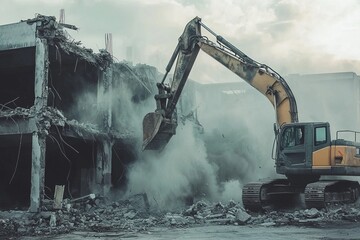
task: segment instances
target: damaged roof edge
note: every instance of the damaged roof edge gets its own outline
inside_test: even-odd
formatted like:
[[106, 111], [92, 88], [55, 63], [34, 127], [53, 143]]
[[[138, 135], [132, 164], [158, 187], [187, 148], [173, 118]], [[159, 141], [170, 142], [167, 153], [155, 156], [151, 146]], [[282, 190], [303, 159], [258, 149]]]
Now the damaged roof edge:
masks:
[[21, 23], [15, 23], [11, 24], [3, 25], [0, 26], [0, 51], [3, 50], [7, 50], [20, 48], [31, 47], [35, 46], [36, 34], [36, 24], [28, 24], [24, 22], [19, 22]]
[[[76, 41], [72, 39], [70, 35], [64, 28], [64, 24], [60, 24], [56, 22], [56, 18], [52, 16], [37, 15], [37, 18], [27, 20], [27, 23], [32, 24], [30, 23], [37, 22], [37, 37], [47, 39], [49, 44], [56, 46], [62, 49], [65, 53], [69, 54], [73, 54], [88, 62], [93, 64], [103, 69], [110, 66], [113, 61], [111, 54], [104, 50], [100, 50], [100, 53], [95, 54], [92, 49], [86, 48], [82, 46], [80, 41]], [[78, 29], [75, 25], [66, 24], [66, 28], [67, 27], [71, 26], [70, 29]]]
[[59, 24], [54, 16], [46, 16], [38, 14], [34, 19], [22, 20], [18, 23], [8, 24], [0, 26], [0, 50], [8, 50], [29, 47], [34, 47], [35, 45], [36, 38], [43, 38], [48, 40], [48, 44], [55, 46], [63, 50], [68, 55], [72, 54], [79, 58], [92, 64], [98, 67], [102, 70], [110, 66], [113, 62], [113, 58], [106, 50], [102, 50], [98, 53], [93, 53], [93, 50], [82, 46], [80, 41], [74, 41], [64, 28], [69, 28], [75, 30], [79, 29], [76, 26], [68, 24]]

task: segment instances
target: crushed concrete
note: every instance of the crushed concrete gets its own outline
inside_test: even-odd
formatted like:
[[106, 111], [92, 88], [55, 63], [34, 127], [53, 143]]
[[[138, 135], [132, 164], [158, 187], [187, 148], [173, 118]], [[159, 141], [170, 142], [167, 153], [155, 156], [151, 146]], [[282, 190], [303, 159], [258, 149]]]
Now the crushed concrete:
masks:
[[77, 231], [94, 232], [112, 232], [116, 231], [129, 232], [149, 232], [154, 227], [182, 228], [203, 225], [240, 225], [272, 227], [289, 226], [320, 226], [324, 224], [341, 221], [346, 222], [355, 222], [360, 220], [360, 210], [359, 205], [354, 204], [350, 205], [338, 205], [325, 209], [319, 210], [314, 208], [291, 211], [273, 211], [261, 213], [253, 213], [245, 211], [242, 206], [238, 203], [231, 201], [227, 204], [219, 203], [209, 203], [204, 201], [200, 201], [185, 209], [171, 212], [160, 209], [154, 209], [149, 204], [146, 194], [139, 194], [124, 200], [111, 202], [104, 197], [91, 195], [72, 201], [65, 199], [61, 210], [54, 211], [50, 209], [46, 209], [40, 213], [34, 214], [18, 211], [12, 211], [0, 212], [0, 237], [13, 236], [49, 236]]
[[[29, 109], [20, 107], [13, 109], [8, 108], [0, 110], [0, 118], [13, 119], [14, 121], [17, 119], [27, 119], [37, 117], [38, 119], [38, 128], [43, 134], [48, 135], [51, 126], [66, 127], [70, 129], [80, 137], [85, 133], [91, 134], [95, 136], [99, 136], [104, 135], [103, 130], [98, 127], [98, 125], [91, 123], [81, 123], [74, 119], [68, 120], [61, 111], [55, 108], [47, 106], [38, 111], [37, 112], [33, 106]], [[126, 139], [131, 138], [132, 133], [127, 130], [122, 130], [121, 132], [117, 131], [113, 131], [111, 134], [117, 136], [115, 137]]]

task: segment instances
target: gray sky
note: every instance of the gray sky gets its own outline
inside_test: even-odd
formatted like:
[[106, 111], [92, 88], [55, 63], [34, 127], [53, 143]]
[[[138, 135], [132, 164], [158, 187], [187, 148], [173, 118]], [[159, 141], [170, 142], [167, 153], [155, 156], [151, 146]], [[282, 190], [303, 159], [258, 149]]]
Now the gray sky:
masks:
[[[113, 37], [114, 56], [120, 61], [126, 58], [126, 47], [133, 46], [133, 59], [135, 63], [139, 62], [154, 66], [163, 72], [180, 35], [186, 23], [196, 16], [201, 17], [204, 23], [217, 33], [221, 35], [255, 60], [267, 64], [284, 76], [293, 73], [313, 73], [351, 71], [360, 74], [360, 49], [359, 45], [360, 33], [360, 0], [305, 0], [301, 1], [291, 0], [237, 0], [118, 0], [0, 0], [0, 24], [6, 24], [34, 17], [35, 13], [59, 17], [59, 10], [64, 7], [66, 14], [66, 23], [73, 24], [81, 29], [77, 31], [69, 30], [70, 35], [83, 43], [85, 47], [92, 48], [95, 52], [104, 47], [104, 34], [111, 32]], [[237, 77], [205, 54], [200, 54], [190, 77], [200, 82], [237, 81]], [[203, 35], [210, 36], [207, 32], [203, 30]]]

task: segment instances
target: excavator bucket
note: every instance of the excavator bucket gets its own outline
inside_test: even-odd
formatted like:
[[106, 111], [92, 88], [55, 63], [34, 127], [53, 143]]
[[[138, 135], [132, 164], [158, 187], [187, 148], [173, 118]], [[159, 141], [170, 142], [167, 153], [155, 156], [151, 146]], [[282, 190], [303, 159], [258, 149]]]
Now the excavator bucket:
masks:
[[144, 117], [143, 122], [143, 150], [161, 150], [164, 148], [171, 138], [176, 132], [177, 123], [163, 117], [161, 113], [155, 112], [150, 112]]

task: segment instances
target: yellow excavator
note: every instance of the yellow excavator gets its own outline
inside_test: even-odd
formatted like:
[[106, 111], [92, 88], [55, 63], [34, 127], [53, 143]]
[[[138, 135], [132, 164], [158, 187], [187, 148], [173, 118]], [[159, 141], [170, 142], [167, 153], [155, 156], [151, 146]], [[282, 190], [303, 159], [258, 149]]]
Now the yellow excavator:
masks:
[[[271, 68], [252, 59], [219, 35], [215, 33], [202, 22], [200, 18], [196, 17], [187, 24], [180, 38], [173, 54], [166, 68], [166, 72], [161, 82], [157, 84], [159, 93], [155, 95], [157, 109], [144, 117], [143, 124], [143, 150], [162, 150], [176, 132], [177, 123], [176, 106], [184, 86], [200, 49], [222, 64], [260, 92], [269, 100], [274, 107], [276, 115], [275, 132], [275, 142], [272, 153], [276, 168], [276, 172], [286, 176], [286, 178], [247, 183], [242, 190], [242, 198], [245, 209], [258, 210], [274, 205], [282, 205], [304, 192], [306, 206], [320, 208], [333, 203], [347, 203], [356, 201], [359, 197], [360, 187], [358, 181], [342, 180], [320, 180], [320, 176], [360, 176], [360, 143], [355, 142], [358, 132], [350, 131], [354, 136], [354, 142], [337, 138], [341, 131], [337, 131], [335, 140], [330, 139], [330, 125], [326, 122], [313, 122], [299, 123], [296, 100], [286, 81], [276, 72]], [[202, 27], [216, 37], [216, 44], [200, 34]], [[177, 59], [173, 78], [170, 85], [164, 83], [167, 76], [173, 65]]]

